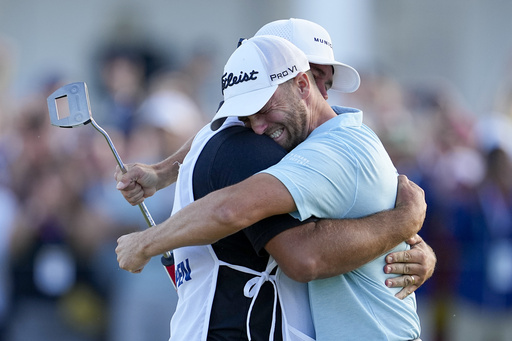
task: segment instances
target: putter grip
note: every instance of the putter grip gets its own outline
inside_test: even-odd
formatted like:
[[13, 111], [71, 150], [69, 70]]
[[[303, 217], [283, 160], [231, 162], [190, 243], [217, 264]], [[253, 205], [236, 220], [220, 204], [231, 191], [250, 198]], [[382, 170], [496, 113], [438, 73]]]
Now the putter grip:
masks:
[[175, 289], [177, 289], [176, 282], [176, 277], [175, 268], [174, 257], [172, 253], [168, 255], [166, 254], [161, 257], [161, 262], [172, 283], [173, 283]]

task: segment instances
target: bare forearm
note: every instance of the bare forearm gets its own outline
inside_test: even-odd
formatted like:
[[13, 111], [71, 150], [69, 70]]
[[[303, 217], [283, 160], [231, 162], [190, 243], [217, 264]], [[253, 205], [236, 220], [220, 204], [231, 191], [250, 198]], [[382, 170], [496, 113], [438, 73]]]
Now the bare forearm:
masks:
[[[295, 205], [288, 191], [276, 178], [267, 174], [258, 174], [236, 185], [213, 192], [202, 198], [193, 202], [182, 209], [162, 223], [152, 228], [151, 235], [155, 235], [151, 240], [152, 244], [147, 246], [148, 252], [153, 256], [169, 250], [187, 246], [211, 244], [221, 239], [237, 232], [269, 216], [286, 213], [295, 210]], [[161, 239], [156, 241], [156, 236]]]
[[[167, 251], [187, 246], [211, 244], [218, 240], [234, 233], [266, 217], [278, 213], [292, 211], [295, 207], [286, 188], [283, 193], [276, 189], [276, 184], [272, 182], [278, 180], [269, 175], [262, 175], [263, 184], [257, 187], [263, 192], [261, 196], [256, 195], [252, 182], [232, 186], [212, 193], [186, 206], [162, 223], [143, 231], [121, 236], [118, 240], [116, 251], [119, 264], [121, 268], [134, 272], [140, 272], [150, 259]], [[265, 209], [266, 203], [270, 208]], [[254, 195], [246, 195], [250, 192]], [[284, 193], [284, 198], [280, 197]], [[271, 199], [271, 194], [275, 194]]]
[[153, 167], [158, 177], [158, 181], [157, 188], [159, 190], [168, 186], [176, 182], [179, 172], [179, 168], [190, 149], [193, 138], [191, 138], [177, 151], [173, 154], [164, 160], [154, 165]]
[[416, 234], [421, 228], [425, 217], [426, 207], [422, 190], [413, 183], [402, 177], [400, 183], [396, 209], [380, 212], [363, 218], [336, 220], [330, 219], [320, 220], [315, 223], [305, 224], [281, 233], [272, 239], [266, 246], [267, 251], [272, 254], [287, 275], [296, 280], [305, 282], [315, 279], [329, 277], [347, 272], [355, 269], [370, 261]]
[[273, 238], [266, 246], [267, 251], [272, 254], [284, 272], [290, 277], [298, 281], [305, 282], [317, 279], [330, 277], [351, 271], [367, 263], [391, 249], [409, 237], [410, 223], [402, 219], [403, 213], [401, 209], [395, 209], [378, 213], [367, 217], [356, 219], [324, 219], [288, 230]]
[[321, 272], [317, 275], [319, 278], [328, 277], [353, 270], [365, 264], [393, 248], [416, 233], [421, 226], [413, 225], [410, 220], [405, 220], [406, 215], [402, 209], [398, 208], [393, 210], [380, 212], [364, 218], [344, 220], [322, 220], [317, 223], [316, 229], [324, 230], [328, 233], [317, 233], [319, 237], [316, 249], [310, 251], [319, 251], [318, 268]]

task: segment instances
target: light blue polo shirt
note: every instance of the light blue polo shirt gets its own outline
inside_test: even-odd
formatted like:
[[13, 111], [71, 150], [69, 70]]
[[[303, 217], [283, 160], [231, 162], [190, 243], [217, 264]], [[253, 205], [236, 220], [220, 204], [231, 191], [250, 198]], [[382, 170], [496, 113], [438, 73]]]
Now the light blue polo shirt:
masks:
[[[294, 149], [277, 164], [264, 171], [278, 178], [289, 190], [297, 206], [297, 211], [291, 214], [295, 217], [304, 220], [312, 216], [320, 218], [356, 218], [393, 208], [395, 204], [397, 189], [397, 172], [380, 140], [372, 130], [361, 122], [363, 117], [361, 110], [342, 107], [332, 107], [338, 115], [315, 129], [306, 140]], [[322, 280], [316, 280], [309, 283], [310, 304], [318, 340], [410, 340], [420, 337], [420, 324], [416, 309], [416, 301], [414, 293], [402, 301], [393, 296], [400, 290], [385, 287], [385, 279], [395, 275], [387, 275], [383, 272], [385, 254], [349, 273]], [[405, 250], [409, 248], [406, 243], [402, 243], [392, 251]]]

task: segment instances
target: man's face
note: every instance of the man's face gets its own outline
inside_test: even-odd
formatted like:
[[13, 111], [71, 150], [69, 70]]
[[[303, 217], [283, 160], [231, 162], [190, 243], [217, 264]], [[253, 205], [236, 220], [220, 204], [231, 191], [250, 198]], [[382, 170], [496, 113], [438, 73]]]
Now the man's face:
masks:
[[332, 65], [322, 65], [310, 63], [310, 68], [313, 75], [315, 79], [315, 82], [317, 86], [325, 100], [327, 101], [328, 97], [327, 91], [332, 87], [334, 70]]
[[261, 135], [264, 134], [270, 137], [276, 142], [288, 151], [292, 150], [295, 146], [304, 141], [309, 134], [309, 116], [305, 104], [295, 95], [289, 86], [280, 86], [276, 91], [267, 104], [256, 114], [246, 117], [238, 117], [247, 127], [252, 128], [254, 132]]

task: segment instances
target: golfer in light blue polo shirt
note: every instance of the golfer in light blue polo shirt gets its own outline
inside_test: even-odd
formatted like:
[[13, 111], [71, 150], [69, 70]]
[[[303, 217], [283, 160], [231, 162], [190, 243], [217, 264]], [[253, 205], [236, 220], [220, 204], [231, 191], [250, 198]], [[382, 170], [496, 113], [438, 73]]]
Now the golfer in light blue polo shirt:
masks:
[[[298, 210], [291, 215], [302, 220], [314, 216], [320, 218], [357, 218], [394, 207], [397, 193], [397, 172], [381, 142], [374, 132], [362, 123], [363, 113], [356, 109], [341, 107], [332, 107], [338, 115], [315, 129], [306, 140], [295, 148], [276, 165], [264, 171], [276, 177], [285, 185], [292, 195]], [[308, 285], [310, 302], [316, 333], [317, 340], [410, 340], [418, 338], [420, 334], [420, 322], [416, 310], [416, 299], [413, 293], [402, 301], [394, 296], [400, 290], [388, 288], [384, 285], [386, 277], [394, 276], [382, 273], [385, 263], [384, 254], [371, 262], [351, 272], [331, 278], [311, 281]], [[402, 251], [410, 247], [403, 242], [391, 251]]]

